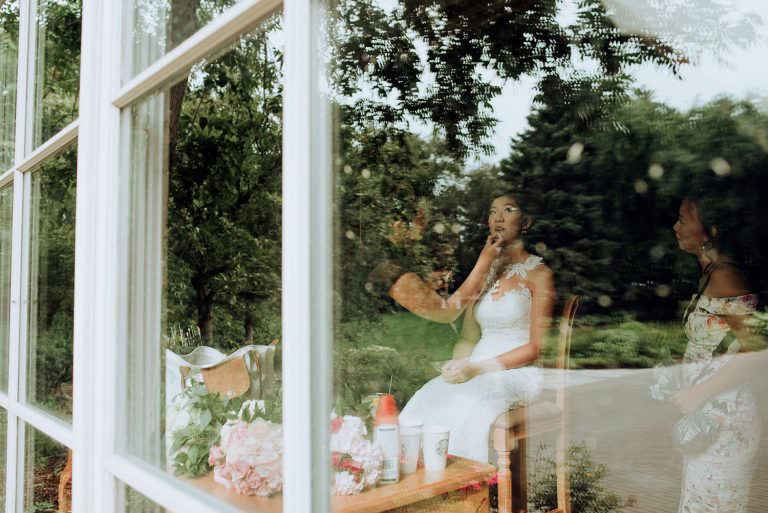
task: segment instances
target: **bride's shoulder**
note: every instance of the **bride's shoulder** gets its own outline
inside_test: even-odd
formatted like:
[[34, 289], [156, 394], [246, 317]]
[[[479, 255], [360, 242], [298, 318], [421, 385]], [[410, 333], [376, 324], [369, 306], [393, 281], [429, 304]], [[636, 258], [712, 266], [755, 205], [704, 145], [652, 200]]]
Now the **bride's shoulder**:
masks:
[[528, 273], [528, 280], [535, 283], [550, 284], [554, 283], [554, 274], [548, 265], [544, 262], [542, 258], [534, 255], [532, 255], [531, 259], [536, 259], [536, 264]]

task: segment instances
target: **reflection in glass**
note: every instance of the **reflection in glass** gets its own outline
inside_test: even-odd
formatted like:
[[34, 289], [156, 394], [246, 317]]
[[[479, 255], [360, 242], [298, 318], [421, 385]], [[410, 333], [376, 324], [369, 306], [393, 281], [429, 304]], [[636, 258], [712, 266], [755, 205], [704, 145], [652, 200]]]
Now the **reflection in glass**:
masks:
[[27, 426], [25, 431], [26, 443], [24, 474], [24, 511], [46, 513], [56, 513], [71, 512], [72, 486], [72, 454], [71, 450], [31, 427]]
[[0, 189], [0, 390], [4, 391], [8, 390], [8, 368], [10, 317], [11, 292], [10, 288], [11, 272], [12, 215], [13, 186], [8, 186]]
[[5, 172], [13, 163], [14, 154], [15, 134], [16, 90], [18, 48], [19, 32], [18, 27], [19, 9], [18, 2], [1, 2], [0, 7], [0, 169]]
[[78, 117], [81, 19], [82, 5], [81, 0], [39, 0], [37, 7], [37, 39], [34, 134], [34, 147], [40, 145], [72, 121]]
[[201, 2], [200, 0], [133, 0], [129, 3], [132, 7], [128, 20], [133, 23], [126, 32], [129, 44], [124, 44], [126, 69], [124, 79], [128, 80], [145, 69], [166, 53], [174, 48], [239, 0], [210, 0]]
[[165, 510], [161, 507], [131, 487], [125, 486], [125, 508], [124, 513], [163, 513]]
[[76, 151], [70, 148], [66, 153], [50, 161], [31, 174], [30, 217], [30, 271], [29, 290], [30, 304], [28, 322], [28, 360], [27, 395], [28, 401], [66, 419], [71, 418], [72, 400], [74, 265], [76, 164]]
[[7, 469], [6, 469], [7, 425], [7, 413], [5, 409], [0, 408], [0, 510], [4, 511], [5, 505], [5, 491], [6, 475]]
[[[125, 359], [128, 373], [125, 451], [188, 480], [200, 488], [227, 498], [226, 489], [233, 495], [280, 495], [282, 480], [281, 392], [279, 378], [280, 331], [282, 50], [277, 42], [280, 36], [280, 16], [273, 16], [218, 57], [194, 66], [187, 79], [125, 111], [130, 120], [130, 218], [128, 278], [132, 292]], [[247, 457], [254, 449], [260, 451], [262, 468], [254, 469], [237, 457]], [[241, 423], [223, 426], [230, 417], [240, 417]], [[252, 444], [238, 453], [237, 444], [245, 440]], [[279, 496], [271, 504], [279, 509]]]
[[[683, 196], [704, 197], [730, 213], [728, 222], [704, 224], [728, 231], [749, 256], [738, 258], [752, 285], [724, 295], [735, 296], [766, 289], [768, 234], [768, 135], [765, 71], [755, 69], [768, 50], [761, 29], [768, 13], [762, 3], [616, 1], [492, 3], [348, 2], [329, 3], [324, 93], [335, 109], [334, 144], [336, 259], [334, 378], [335, 414], [360, 417], [369, 431], [357, 433], [367, 441], [374, 439], [376, 403], [389, 392], [396, 399], [403, 433], [416, 421], [449, 425], [461, 436], [449, 440], [448, 469], [464, 460], [487, 463], [488, 395], [517, 404], [519, 390], [500, 380], [472, 392], [463, 404], [462, 387], [490, 374], [475, 376], [473, 352], [482, 348], [491, 327], [506, 341], [531, 342], [533, 332], [511, 336], [501, 319], [514, 317], [516, 309], [497, 301], [506, 298], [491, 286], [456, 320], [450, 298], [472, 273], [489, 233], [488, 207], [501, 191], [514, 191], [525, 220], [524, 247], [550, 268], [557, 288], [553, 311], [557, 320], [571, 296], [582, 300], [572, 328], [570, 351], [562, 366], [558, 333], [541, 333], [541, 392], [525, 416], [513, 407], [507, 421], [526, 417], [529, 436], [563, 418], [568, 427], [567, 439], [531, 438], [528, 447], [545, 446], [514, 458], [511, 478], [502, 466], [496, 479], [510, 479], [519, 508], [552, 510], [566, 477], [570, 477], [573, 510], [615, 512], [624, 504], [652, 511], [698, 511], [718, 505], [718, 499], [687, 500], [710, 485], [730, 488], [727, 511], [746, 509], [749, 482], [761, 468], [756, 404], [765, 404], [761, 374], [756, 365], [739, 366], [743, 382], [724, 378], [731, 392], [748, 381], [754, 398], [725, 404], [736, 416], [720, 415], [724, 430], [742, 441], [727, 446], [738, 453], [716, 472], [693, 470], [687, 476], [691, 492], [680, 501], [681, 463], [671, 436], [682, 411], [672, 402], [654, 402], [649, 396], [654, 366], [719, 360], [684, 335], [680, 322], [688, 298], [698, 290], [700, 274], [677, 248], [672, 227]], [[332, 463], [336, 494], [348, 494], [350, 481], [364, 489], [359, 501], [373, 488], [351, 472], [342, 453]], [[742, 344], [767, 332], [765, 314], [753, 305], [751, 334], [733, 334]], [[461, 488], [442, 500], [452, 504], [474, 500]], [[752, 505], [766, 502], [766, 491], [752, 487]], [[404, 485], [379, 483], [395, 498]], [[712, 326], [731, 315], [709, 311]], [[453, 441], [477, 444], [478, 451], [466, 452]], [[466, 363], [448, 362], [453, 353], [470, 358]], [[759, 361], [763, 352], [752, 349], [747, 361]], [[348, 419], [332, 424], [345, 434]], [[483, 312], [483, 305], [499, 308], [495, 316]], [[526, 278], [520, 289], [538, 288]], [[508, 367], [496, 351], [496, 363]]]

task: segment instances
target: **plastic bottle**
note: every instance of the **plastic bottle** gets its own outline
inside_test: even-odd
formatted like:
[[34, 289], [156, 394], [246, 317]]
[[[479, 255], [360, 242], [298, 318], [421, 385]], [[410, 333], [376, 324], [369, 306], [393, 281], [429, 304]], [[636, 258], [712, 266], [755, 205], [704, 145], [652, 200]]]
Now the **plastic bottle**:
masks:
[[379, 399], [374, 422], [374, 442], [381, 448], [383, 455], [383, 464], [381, 477], [379, 482], [383, 484], [394, 483], [399, 481], [400, 452], [399, 425], [398, 412], [394, 396], [390, 394], [384, 394]]

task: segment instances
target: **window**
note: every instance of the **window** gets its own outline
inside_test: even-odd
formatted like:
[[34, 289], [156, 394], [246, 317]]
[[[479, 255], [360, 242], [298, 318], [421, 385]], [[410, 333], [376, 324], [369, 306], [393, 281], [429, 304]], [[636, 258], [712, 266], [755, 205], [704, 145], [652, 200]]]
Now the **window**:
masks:
[[765, 467], [763, 360], [766, 354], [766, 287], [768, 130], [762, 26], [768, 14], [761, 2], [616, 1], [454, 2], [243, 0], [0, 0], [0, 510], [63, 513], [457, 511], [549, 511], [570, 501], [572, 511], [705, 509], [749, 511], [767, 499], [759, 484]]

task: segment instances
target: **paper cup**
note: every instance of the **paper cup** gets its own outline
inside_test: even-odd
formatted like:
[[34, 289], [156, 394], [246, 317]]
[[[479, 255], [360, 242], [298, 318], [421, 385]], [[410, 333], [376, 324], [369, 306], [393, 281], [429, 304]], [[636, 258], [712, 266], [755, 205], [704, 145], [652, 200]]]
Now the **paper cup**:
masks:
[[407, 474], [415, 472], [418, 466], [419, 454], [421, 443], [421, 427], [415, 427], [401, 426], [400, 433], [401, 454], [400, 457], [400, 473]]
[[427, 472], [444, 470], [446, 466], [450, 428], [446, 426], [428, 425], [423, 428], [423, 447], [424, 467]]

